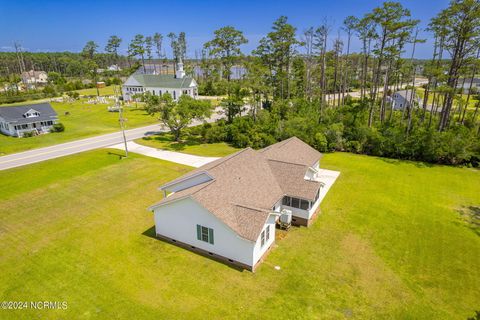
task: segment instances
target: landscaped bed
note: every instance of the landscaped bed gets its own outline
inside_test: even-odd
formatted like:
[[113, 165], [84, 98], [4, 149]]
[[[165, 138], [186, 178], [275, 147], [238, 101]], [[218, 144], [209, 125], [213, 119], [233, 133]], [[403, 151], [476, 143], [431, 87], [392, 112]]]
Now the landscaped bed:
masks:
[[0, 297], [2, 301], [67, 301], [67, 310], [0, 310], [0, 318], [97, 319], [114, 318], [183, 319], [187, 318], [264, 319], [320, 318], [325, 319], [353, 318], [358, 319], [465, 319], [480, 308], [479, 274], [480, 238], [474, 226], [465, 221], [460, 213], [480, 205], [480, 174], [478, 170], [429, 165], [341, 153], [325, 154], [321, 168], [341, 171], [341, 175], [322, 203], [322, 212], [310, 228], [292, 228], [277, 239], [277, 243], [255, 273], [241, 271], [154, 238], [153, 217], [145, 208], [162, 198], [157, 187], [189, 171], [189, 167], [132, 154], [123, 160], [117, 150], [102, 149], [0, 172], [0, 271]]

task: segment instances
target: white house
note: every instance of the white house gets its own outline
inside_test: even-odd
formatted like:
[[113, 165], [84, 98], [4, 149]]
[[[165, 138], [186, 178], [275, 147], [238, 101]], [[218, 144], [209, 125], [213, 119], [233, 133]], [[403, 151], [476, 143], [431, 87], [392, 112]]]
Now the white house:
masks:
[[32, 70], [28, 71], [25, 71], [21, 73], [21, 78], [23, 83], [27, 85], [46, 84], [48, 83], [48, 76], [46, 72], [44, 71], [37, 71]]
[[54, 124], [58, 122], [58, 117], [56, 113], [49, 103], [42, 103], [38, 104], [34, 104], [6, 107], [0, 107], [0, 132], [6, 135], [21, 137], [26, 132], [33, 132], [36, 134], [48, 133]]
[[281, 214], [286, 212], [293, 213], [293, 224], [308, 226], [314, 217], [320, 203], [319, 194], [323, 184], [317, 176], [321, 154], [297, 138], [293, 137], [258, 151], [248, 148], [242, 150], [232, 155], [216, 160], [164, 185], [159, 189], [170, 194], [149, 208], [154, 214], [156, 236], [186, 248], [253, 271], [275, 241], [275, 224]]
[[[418, 96], [412, 92], [411, 88], [410, 90], [401, 90], [394, 93], [393, 94], [391, 98], [391, 102], [393, 103], [393, 108], [397, 110], [401, 110], [406, 107], [410, 105], [410, 101], [412, 101], [414, 107], [420, 105], [420, 100]], [[413, 98], [412, 99], [412, 94], [414, 94]]]
[[168, 92], [176, 101], [182, 95], [186, 94], [194, 98], [198, 95], [198, 88], [196, 81], [191, 77], [186, 76], [183, 67], [181, 60], [178, 64], [177, 70], [175, 75], [163, 74], [147, 74], [135, 73], [130, 76], [122, 86], [123, 99], [126, 101], [132, 100], [134, 95], [149, 92], [153, 95], [162, 95]]

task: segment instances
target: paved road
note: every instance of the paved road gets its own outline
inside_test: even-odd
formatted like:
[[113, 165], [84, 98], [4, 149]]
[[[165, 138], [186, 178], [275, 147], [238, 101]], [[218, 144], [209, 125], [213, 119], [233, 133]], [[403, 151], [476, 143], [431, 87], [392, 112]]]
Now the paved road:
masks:
[[[13, 154], [0, 157], [0, 170], [3, 170], [30, 164], [64, 156], [70, 155], [90, 150], [116, 145], [123, 142], [122, 132], [118, 132], [112, 133], [55, 145]], [[166, 129], [160, 126], [160, 124], [157, 124], [124, 131], [125, 132], [127, 141], [135, 140], [144, 136], [167, 131]], [[217, 108], [210, 119], [206, 122], [213, 122], [225, 116], [220, 113], [221, 108]], [[190, 126], [201, 124], [201, 122], [195, 121]]]
[[[116, 133], [107, 134], [70, 142], [59, 144], [53, 146], [36, 149], [0, 157], [0, 170], [3, 170], [16, 167], [60, 157], [98, 148], [105, 147], [123, 142], [123, 138], [121, 132], [114, 132]], [[148, 134], [160, 131], [160, 125], [159, 124], [124, 131], [128, 141], [140, 138]]]

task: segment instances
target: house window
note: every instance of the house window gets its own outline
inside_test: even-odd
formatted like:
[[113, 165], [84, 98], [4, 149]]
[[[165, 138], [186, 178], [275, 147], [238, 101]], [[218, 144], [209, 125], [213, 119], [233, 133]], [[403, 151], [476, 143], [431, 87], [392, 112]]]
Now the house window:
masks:
[[263, 247], [265, 243], [265, 231], [266, 230], [262, 231], [261, 236], [261, 247]]
[[310, 206], [309, 203], [309, 201], [305, 200], [300, 200], [300, 208], [304, 210], [308, 210]]
[[214, 230], [210, 228], [196, 224], [197, 230], [197, 239], [201, 241], [208, 242], [206, 243], [214, 244]]
[[296, 198], [292, 198], [292, 201], [291, 206], [295, 208], [300, 208], [300, 199]]
[[268, 225], [266, 229], [266, 242], [267, 240], [267, 243], [270, 238], [270, 225]]
[[173, 94], [173, 98], [175, 101], [176, 97], [176, 92], [174, 89]]
[[[288, 206], [304, 210], [309, 210], [310, 208], [310, 201], [292, 197], [285, 196], [282, 201], [282, 204]], [[317, 198], [318, 196], [318, 191], [317, 193]]]

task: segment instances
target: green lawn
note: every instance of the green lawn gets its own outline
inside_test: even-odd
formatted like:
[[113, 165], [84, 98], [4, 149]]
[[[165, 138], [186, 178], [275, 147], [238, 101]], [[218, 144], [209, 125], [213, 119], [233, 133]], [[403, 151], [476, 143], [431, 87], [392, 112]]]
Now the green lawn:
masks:
[[[0, 156], [3, 155], [27, 150], [56, 144], [69, 141], [112, 132], [120, 130], [118, 119], [120, 114], [113, 112], [108, 112], [107, 107], [112, 104], [86, 104], [84, 98], [72, 103], [67, 102], [63, 103], [52, 102], [51, 104], [58, 114], [60, 120], [65, 126], [65, 131], [61, 133], [53, 133], [26, 138], [19, 138], [11, 137], [0, 134]], [[128, 120], [126, 123], [127, 129], [153, 124], [159, 122], [155, 118], [149, 115], [141, 108], [136, 109], [135, 106], [125, 107], [124, 117]], [[69, 111], [69, 115], [64, 114]]]
[[202, 143], [198, 137], [189, 136], [180, 142], [174, 142], [171, 134], [161, 134], [135, 140], [135, 142], [146, 146], [167, 150], [203, 156], [220, 157], [236, 152], [238, 149], [224, 142], [218, 143]]
[[128, 159], [120, 160], [118, 156], [103, 149], [0, 172], [0, 299], [17, 301], [29, 300], [68, 301], [68, 310], [0, 310], [0, 319], [200, 319], [344, 319], [465, 319], [480, 308], [480, 236], [461, 220], [458, 209], [480, 205], [480, 172], [476, 170], [427, 165], [340, 153], [326, 154], [322, 161], [322, 167], [341, 171], [341, 175], [321, 205], [322, 212], [311, 228], [292, 228], [276, 245], [256, 273], [243, 272], [153, 238], [153, 216], [145, 208], [162, 197], [157, 186], [188, 171], [188, 167], [132, 154]]
[[[99, 92], [101, 96], [114, 95], [114, 87], [112, 84], [111, 86], [107, 86], [103, 88], [99, 88]], [[96, 96], [97, 94], [97, 89], [95, 88], [89, 88], [85, 89], [75, 90], [81, 95], [89, 95]], [[121, 86], [117, 86], [118, 88], [119, 90]]]
[[[468, 107], [467, 110], [474, 110], [478, 101], [479, 100], [475, 99], [475, 95], [471, 95], [469, 101]], [[423, 100], [425, 92], [425, 88], [420, 88], [416, 87], [416, 92], [421, 100], [421, 107], [423, 104]], [[433, 102], [433, 92], [430, 92], [427, 100], [428, 100], [427, 104], [432, 106]], [[464, 100], [463, 104], [465, 104], [468, 95], [466, 94], [462, 94], [462, 97]], [[458, 100], [454, 100], [455, 105], [459, 104], [458, 103]], [[459, 97], [459, 94], [457, 94], [457, 97]], [[440, 100], [441, 102], [444, 100]]]

